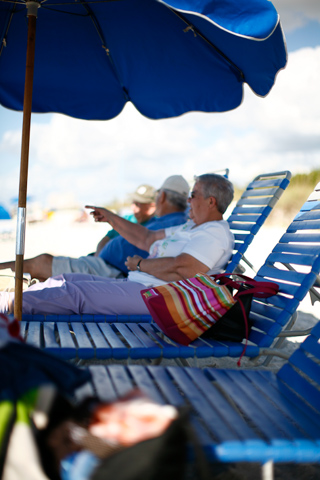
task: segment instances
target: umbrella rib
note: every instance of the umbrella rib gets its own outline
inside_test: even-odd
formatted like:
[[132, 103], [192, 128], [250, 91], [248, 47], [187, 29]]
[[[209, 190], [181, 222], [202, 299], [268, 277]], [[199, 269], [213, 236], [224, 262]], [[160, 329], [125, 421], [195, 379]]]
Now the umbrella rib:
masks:
[[17, 2], [15, 2], [12, 10], [11, 13], [10, 17], [7, 24], [7, 27], [3, 36], [3, 37], [0, 50], [0, 57], [1, 55], [3, 50], [6, 45], [6, 40], [7, 36], [10, 26], [13, 16], [14, 15]]
[[95, 28], [100, 39], [102, 44], [102, 48], [105, 50], [113, 70], [116, 77], [122, 89], [124, 96], [127, 101], [130, 101], [130, 99], [128, 91], [121, 80], [121, 78], [117, 69], [106, 42], [99, 23], [95, 15], [89, 6], [87, 2], [80, 0], [81, 3], [87, 11], [90, 18]]
[[166, 5], [169, 10], [181, 19], [184, 23], [188, 25], [188, 27], [183, 31], [188, 32], [186, 31], [191, 30], [194, 34], [196, 37], [197, 35], [200, 37], [214, 49], [232, 68], [236, 70], [237, 73], [242, 81], [245, 81], [245, 77], [243, 71], [225, 54], [208, 39], [193, 25], [180, 13], [175, 10], [167, 5]]
[[[109, 48], [108, 48], [104, 37], [99, 23], [94, 13], [89, 6], [87, 1], [80, 0], [80, 2], [83, 6], [87, 12], [87, 14], [90, 18], [102, 43], [102, 47], [105, 51], [107, 55], [114, 73], [122, 89], [126, 101], [130, 101], [129, 93], [127, 89], [124, 85], [122, 81], [113, 59], [110, 52]], [[6, 36], [8, 32], [13, 15], [17, 4], [25, 4], [25, 2], [20, 2], [14, 1], [14, 5], [3, 39], [2, 44], [0, 48], [0, 56], [6, 44]], [[43, 8], [50, 10], [51, 8], [47, 5], [43, 5]], [[73, 15], [78, 15], [74, 13], [71, 13]], [[111, 0], [114, 1], [121, 1], [119, 0]], [[62, 12], [64, 13], [68, 13], [70, 12]], [[5, 0], [0, 0], [1, 1], [7, 1]]]

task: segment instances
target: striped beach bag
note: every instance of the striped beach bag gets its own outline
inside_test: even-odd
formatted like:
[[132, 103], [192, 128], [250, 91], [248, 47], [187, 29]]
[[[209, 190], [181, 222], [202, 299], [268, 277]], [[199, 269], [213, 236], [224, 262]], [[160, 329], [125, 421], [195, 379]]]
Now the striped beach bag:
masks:
[[142, 297], [155, 322], [168, 337], [177, 342], [186, 345], [199, 337], [227, 313], [236, 302], [227, 286], [216, 283], [213, 278], [205, 274], [198, 273], [195, 277], [170, 283], [156, 287], [145, 289], [141, 291]]

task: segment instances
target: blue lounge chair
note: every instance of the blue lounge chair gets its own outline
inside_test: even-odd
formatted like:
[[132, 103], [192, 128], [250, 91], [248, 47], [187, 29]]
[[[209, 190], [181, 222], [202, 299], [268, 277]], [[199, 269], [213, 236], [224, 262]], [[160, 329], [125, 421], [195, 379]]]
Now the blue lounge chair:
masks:
[[[225, 271], [232, 272], [237, 268], [249, 246], [271, 212], [277, 202], [289, 184], [291, 177], [291, 173], [287, 171], [259, 175], [249, 184], [234, 208], [228, 219], [229, 224], [235, 238], [235, 247], [230, 261]], [[22, 319], [25, 321], [62, 321], [103, 322], [111, 322], [115, 321], [125, 323], [151, 322], [151, 315], [136, 316], [130, 315], [111, 316], [101, 315], [23, 315]]]
[[[31, 322], [22, 322], [27, 341], [41, 347], [49, 350], [67, 359], [89, 360], [100, 359], [109, 360], [163, 359], [176, 359], [183, 363], [187, 359], [193, 359], [213, 357], [239, 357], [243, 351], [244, 343], [199, 339], [186, 346], [180, 345], [165, 337], [155, 324], [141, 323], [100, 323], [88, 322], [84, 324], [75, 321], [65, 322]], [[265, 299], [253, 299], [250, 317], [253, 323], [245, 355], [252, 358], [262, 355], [283, 354], [272, 347], [274, 343], [287, 326], [291, 329], [299, 304], [315, 284], [320, 268], [320, 214], [319, 201], [309, 200], [303, 207], [259, 270], [256, 279], [277, 282], [281, 288], [278, 295]], [[312, 195], [320, 197], [320, 183]]]
[[210, 173], [213, 173], [221, 175], [225, 177], [225, 178], [229, 178], [229, 168], [224, 168], [226, 169], [215, 170], [212, 172]]
[[237, 203], [231, 214], [227, 220], [235, 238], [235, 248], [230, 261], [225, 272], [232, 273], [239, 267], [241, 259], [252, 268], [252, 264], [244, 257], [244, 255], [255, 236], [263, 225], [290, 182], [291, 176], [291, 172], [285, 171], [281, 172], [268, 174], [262, 174], [256, 177], [248, 186]]
[[92, 383], [87, 385], [87, 392], [97, 394], [101, 400], [112, 401], [136, 387], [161, 404], [168, 403], [178, 407], [186, 404], [191, 409], [193, 422], [204, 450], [211, 462], [258, 462], [262, 464], [262, 479], [271, 480], [274, 462], [320, 463], [320, 321], [307, 338], [276, 374], [267, 370], [239, 370], [206, 368], [202, 370], [197, 368], [191, 368], [132, 365], [91, 366]]

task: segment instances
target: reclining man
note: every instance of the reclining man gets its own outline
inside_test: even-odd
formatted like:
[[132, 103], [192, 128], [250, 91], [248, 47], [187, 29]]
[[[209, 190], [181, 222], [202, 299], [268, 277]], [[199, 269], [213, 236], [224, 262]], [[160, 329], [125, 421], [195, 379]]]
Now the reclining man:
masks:
[[[128, 278], [116, 279], [79, 274], [67, 274], [49, 278], [46, 282], [33, 285], [23, 292], [23, 313], [90, 314], [145, 314], [149, 313], [139, 292], [145, 288], [164, 284], [168, 282], [192, 277], [199, 272], [214, 274], [224, 269], [232, 253], [234, 240], [227, 221], [223, 220], [223, 214], [233, 198], [233, 187], [230, 181], [219, 175], [207, 174], [197, 177], [190, 199], [190, 220], [182, 225], [161, 230], [153, 231], [138, 224], [134, 224], [103, 208], [93, 207], [93, 215], [96, 221], [108, 222], [126, 239], [143, 250], [149, 250], [149, 256], [145, 259], [138, 255], [128, 257], [126, 263], [129, 270]], [[13, 312], [14, 293], [2, 292], [0, 296], [0, 312]]]
[[[36, 278], [43, 281], [50, 277], [65, 273], [86, 273], [111, 278], [122, 278], [128, 274], [128, 270], [125, 264], [127, 256], [140, 255], [144, 258], [148, 256], [148, 252], [137, 248], [122, 237], [118, 235], [106, 243], [97, 256], [86, 256], [78, 258], [62, 257], [55, 257], [46, 253], [24, 261], [24, 273], [30, 273], [32, 278]], [[153, 192], [148, 191], [145, 198], [141, 195], [134, 195], [132, 199], [140, 200], [140, 204], [147, 199], [146, 208], [143, 208], [143, 216], [139, 209], [137, 221], [152, 230], [157, 230], [185, 223], [187, 219], [186, 209], [189, 190], [189, 186], [186, 180], [180, 175], [173, 175], [166, 179], [156, 195], [156, 209], [153, 217], [146, 222], [146, 218], [150, 218], [145, 214], [151, 210], [150, 209]], [[0, 264], [0, 268], [11, 268], [13, 271], [15, 267], [15, 262], [8, 262]]]

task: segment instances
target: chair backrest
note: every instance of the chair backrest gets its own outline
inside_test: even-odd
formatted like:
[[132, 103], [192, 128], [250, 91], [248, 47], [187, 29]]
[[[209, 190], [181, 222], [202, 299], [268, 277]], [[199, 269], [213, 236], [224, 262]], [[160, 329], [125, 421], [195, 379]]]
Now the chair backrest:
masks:
[[228, 179], [229, 177], [229, 168], [224, 168], [226, 169], [221, 169], [213, 171], [212, 173], [218, 174], [223, 176]]
[[264, 264], [259, 270], [255, 278], [259, 281], [275, 281], [281, 286], [278, 295], [265, 299], [253, 300], [250, 317], [255, 324], [248, 339], [261, 347], [269, 347], [288, 321], [296, 310], [300, 302], [315, 283], [320, 270], [320, 183], [319, 183], [270, 254], [268, 256]]
[[288, 170], [280, 172], [259, 175], [250, 183], [244, 192], [227, 220], [235, 238], [235, 246], [233, 254], [229, 263], [226, 269], [226, 273], [232, 273], [239, 264], [252, 241], [269, 215], [286, 188], [290, 184], [291, 174]]

